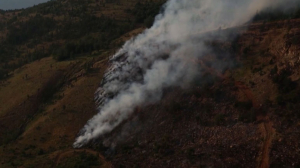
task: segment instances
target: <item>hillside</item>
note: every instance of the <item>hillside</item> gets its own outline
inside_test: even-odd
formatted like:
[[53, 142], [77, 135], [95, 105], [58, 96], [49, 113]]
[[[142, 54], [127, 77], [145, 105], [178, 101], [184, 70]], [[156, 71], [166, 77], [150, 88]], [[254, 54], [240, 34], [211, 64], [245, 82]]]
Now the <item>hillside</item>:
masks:
[[[94, 100], [94, 93], [101, 80], [103, 74], [106, 69], [108, 57], [114, 53], [123, 42], [141, 32], [144, 28], [144, 16], [136, 19], [132, 12], [141, 12], [136, 6], [148, 6], [147, 4], [127, 1], [110, 2], [100, 1], [51, 1], [25, 10], [7, 11], [0, 14], [1, 25], [0, 33], [2, 38], [0, 42], [1, 54], [0, 119], [0, 167], [41, 167], [42, 165], [64, 167], [85, 166], [98, 166], [109, 167], [108, 164], [98, 152], [91, 150], [72, 150], [72, 143], [81, 127], [96, 111]], [[159, 9], [158, 3], [151, 3], [152, 7], [145, 11], [147, 16], [150, 12], [152, 18]], [[85, 163], [88, 159], [91, 163]]]
[[114, 47], [119, 47], [123, 44], [118, 41], [112, 42], [119, 37], [129, 31], [138, 28], [151, 25], [155, 16], [158, 12], [163, 1], [153, 1], [151, 4], [146, 1], [139, 1], [135, 0], [129, 1], [120, 0], [116, 1], [84, 0], [55, 0], [22, 10], [8, 11], [0, 13], [0, 55], [1, 60], [0, 71], [0, 78], [3, 79], [9, 76], [9, 72], [23, 65], [42, 58], [51, 56], [57, 60], [60, 61], [83, 55], [98, 55], [104, 50], [110, 49]]
[[[266, 23], [259, 22], [251, 24], [249, 30], [240, 29], [240, 35], [234, 43], [229, 45], [225, 43], [218, 44], [221, 50], [234, 51], [238, 66], [222, 73], [208, 67], [204, 68], [205, 74], [215, 78], [214, 82], [202, 86], [196, 85], [188, 90], [183, 90], [176, 88], [166, 90], [163, 100], [158, 104], [137, 110], [138, 117], [131, 118], [123, 127], [129, 127], [129, 133], [120, 139], [121, 128], [117, 129], [108, 139], [115, 140], [118, 145], [108, 156], [116, 167], [215, 167], [295, 167], [299, 166], [299, 117], [298, 105], [299, 101], [299, 45], [298, 40], [300, 19], [286, 21], [278, 21]], [[205, 64], [209, 65], [210, 60], [206, 60]], [[199, 66], [205, 67], [200, 61]], [[137, 125], [140, 127], [133, 127], [129, 125]], [[102, 151], [108, 150], [105, 147]]]
[[[187, 89], [172, 87], [164, 90], [163, 97], [159, 103], [136, 108], [133, 116], [128, 119], [110, 133], [80, 149], [74, 149], [72, 145], [79, 131], [90, 118], [97, 112], [94, 98], [94, 94], [98, 87], [109, 64], [109, 57], [114, 54], [124, 42], [152, 25], [153, 19], [164, 1], [112, 0], [108, 1], [94, 0], [64, 0], [53, 1], [22, 10], [0, 12], [0, 29], [0, 167], [46, 167], [183, 167], [300, 167], [299, 143], [300, 121], [299, 103], [300, 99], [300, 58], [300, 22], [299, 15], [274, 15], [267, 13], [258, 13], [252, 23], [233, 28], [237, 34], [232, 42], [207, 40], [207, 45], [221, 54], [229, 54], [232, 66], [221, 71], [213, 66], [215, 62], [228, 60], [217, 55], [207, 55], [203, 59], [193, 60], [189, 63], [199, 66], [202, 75]], [[229, 29], [222, 29], [219, 33], [226, 33]]]

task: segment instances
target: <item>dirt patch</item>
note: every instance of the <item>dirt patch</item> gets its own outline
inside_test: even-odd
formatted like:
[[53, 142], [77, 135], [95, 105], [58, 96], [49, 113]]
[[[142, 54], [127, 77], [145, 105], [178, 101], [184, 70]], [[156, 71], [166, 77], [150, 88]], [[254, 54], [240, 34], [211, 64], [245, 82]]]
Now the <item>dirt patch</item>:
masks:
[[259, 166], [259, 168], [269, 168], [270, 166], [270, 152], [272, 145], [273, 138], [275, 134], [276, 133], [274, 128], [273, 127], [273, 122], [271, 121], [270, 120], [268, 116], [264, 116], [266, 117], [258, 117], [258, 120], [262, 120], [263, 121], [260, 125], [259, 123], [259, 129], [260, 129], [262, 134], [264, 138], [263, 146], [262, 147], [260, 152], [261, 154], [261, 158]]

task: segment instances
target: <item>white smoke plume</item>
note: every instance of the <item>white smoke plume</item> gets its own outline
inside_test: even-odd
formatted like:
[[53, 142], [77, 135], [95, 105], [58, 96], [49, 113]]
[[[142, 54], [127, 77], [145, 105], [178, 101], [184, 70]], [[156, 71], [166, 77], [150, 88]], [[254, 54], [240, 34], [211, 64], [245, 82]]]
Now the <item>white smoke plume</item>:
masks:
[[[75, 147], [80, 147], [92, 140], [110, 132], [124, 121], [129, 118], [137, 107], [148, 105], [157, 102], [162, 98], [162, 89], [173, 86], [180, 86], [185, 87], [194, 79], [199, 65], [191, 63], [191, 60], [200, 58], [211, 51], [205, 46], [204, 41], [211, 37], [206, 36], [206, 32], [210, 32], [222, 28], [227, 28], [243, 24], [250, 20], [254, 16], [256, 12], [268, 7], [274, 6], [284, 2], [287, 4], [287, 0], [169, 0], [164, 6], [163, 12], [156, 17], [154, 25], [136, 37], [128, 41], [111, 59], [111, 67], [107, 72], [102, 82], [101, 86], [96, 93], [96, 99], [99, 106], [99, 113], [89, 120], [80, 133], [73, 145]], [[289, 1], [290, 4], [295, 1]]]

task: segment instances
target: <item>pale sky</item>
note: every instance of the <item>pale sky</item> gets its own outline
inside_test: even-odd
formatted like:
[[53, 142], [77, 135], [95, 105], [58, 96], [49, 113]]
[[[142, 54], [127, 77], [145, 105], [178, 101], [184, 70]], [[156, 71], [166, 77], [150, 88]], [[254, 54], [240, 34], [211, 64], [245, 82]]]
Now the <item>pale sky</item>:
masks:
[[6, 10], [9, 9], [18, 9], [25, 8], [41, 3], [49, 1], [50, 0], [0, 0], [0, 9]]

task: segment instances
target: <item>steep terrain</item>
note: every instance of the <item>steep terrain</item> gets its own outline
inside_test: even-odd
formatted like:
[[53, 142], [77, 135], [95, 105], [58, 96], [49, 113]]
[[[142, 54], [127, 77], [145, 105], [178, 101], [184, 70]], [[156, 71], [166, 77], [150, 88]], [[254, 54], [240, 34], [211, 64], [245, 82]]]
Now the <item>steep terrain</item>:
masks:
[[[294, 19], [263, 22], [259, 21], [233, 29], [239, 34], [233, 42], [215, 41], [207, 41], [211, 46], [222, 53], [229, 52], [232, 56], [233, 67], [221, 72], [211, 66], [211, 62], [217, 60], [218, 56], [210, 55], [201, 60], [191, 60], [190, 64], [197, 64], [201, 69], [204, 78], [200, 78], [187, 89], [173, 88], [166, 89], [161, 102], [144, 107], [136, 108], [134, 115], [109, 134], [81, 149], [73, 149], [72, 144], [82, 126], [97, 112], [94, 100], [94, 94], [99, 85], [108, 66], [108, 59], [119, 47], [125, 41], [141, 32], [152, 22], [147, 13], [143, 17], [136, 8], [146, 11], [146, 7], [134, 0], [130, 1], [116, 0], [118, 1], [86, 1], [86, 5], [79, 5], [80, 1], [55, 1], [18, 11], [8, 11], [0, 16], [1, 21], [13, 25], [21, 24], [30, 18], [40, 19], [35, 15], [39, 13], [43, 18], [52, 18], [59, 26], [21, 42], [5, 40], [11, 30], [7, 27], [0, 28], [1, 46], [11, 46], [3, 49], [11, 58], [2, 57], [1, 67], [5, 70], [0, 88], [0, 167], [152, 167], [300, 167], [299, 141], [300, 123], [299, 101], [300, 89], [299, 83], [300, 73], [300, 19]], [[103, 15], [114, 20], [112, 25], [119, 24], [120, 33], [110, 39], [104, 38], [98, 30], [102, 26], [89, 30], [90, 34], [79, 34], [85, 30], [76, 24], [78, 20], [87, 21], [79, 15], [81, 10], [98, 17]], [[102, 40], [108, 44], [101, 43], [99, 48], [78, 49], [78, 53], [70, 53], [69, 50], [76, 50], [84, 44], [93, 44]], [[71, 22], [71, 27], [77, 25], [71, 32], [79, 32], [75, 38], [68, 36], [68, 28], [66, 20]], [[124, 27], [123, 23], [135, 20], [134, 26]], [[110, 32], [102, 32], [106, 37], [117, 30]], [[30, 55], [39, 50], [36, 58]], [[96, 39], [89, 42], [91, 35]], [[16, 48], [21, 56], [15, 55]], [[157, 0], [148, 4], [157, 4]], [[218, 30], [222, 33], [228, 30]]]
[[236, 40], [230, 45], [223, 43], [214, 43], [219, 49], [234, 52], [236, 67], [220, 73], [208, 66], [211, 59], [204, 59], [200, 61], [190, 61], [203, 67], [204, 74], [216, 80], [203, 85], [197, 83], [188, 90], [181, 90], [177, 88], [171, 88], [165, 91], [163, 100], [159, 104], [155, 104], [145, 108], [136, 109], [136, 115], [124, 123], [112, 133], [101, 139], [109, 148], [96, 145], [109, 159], [117, 167], [232, 167], [299, 167], [298, 141], [299, 123], [298, 101], [299, 89], [299, 45], [298, 41], [299, 27], [299, 19], [294, 20], [276, 21], [267, 23], [257, 22], [249, 25], [249, 29], [239, 28], [240, 34]]
[[[98, 86], [106, 69], [108, 57], [113, 54], [119, 46], [131, 37], [136, 35], [143, 30], [143, 17], [138, 21], [132, 14], [135, 10], [136, 1], [120, 1], [111, 3], [103, 1], [90, 1], [79, 5], [80, 1], [53, 1], [23, 10], [9, 11], [0, 14], [0, 23], [6, 23], [0, 30], [2, 37], [0, 41], [1, 57], [0, 116], [0, 167], [91, 167], [110, 167], [99, 153], [93, 150], [73, 150], [72, 144], [79, 130], [90, 117], [96, 113], [94, 98], [94, 93]], [[115, 35], [103, 41], [101, 33], [106, 36], [110, 35], [97, 28], [69, 39], [63, 35], [71, 31], [84, 31], [82, 25], [64, 31], [60, 30], [67, 26], [66, 21], [70, 19], [72, 17], [72, 26], [81, 22], [88, 24], [104, 21], [111, 22], [112, 26], [107, 22], [103, 25], [115, 27], [109, 30]], [[58, 55], [57, 50], [66, 53], [70, 42], [74, 45], [70, 47], [79, 48], [77, 53], [72, 53], [72, 58], [70, 55]], [[107, 43], [98, 47], [90, 48], [88, 36], [93, 36], [93, 40]], [[43, 21], [55, 22], [54, 26], [44, 25]], [[124, 26], [124, 22], [130, 22], [132, 18], [132, 27]], [[86, 8], [76, 12], [74, 5], [78, 8]], [[19, 26], [28, 28], [19, 32]], [[90, 21], [85, 17], [97, 16]], [[118, 28], [122, 32], [116, 33], [114, 28]], [[53, 31], [63, 33], [54, 35]], [[36, 30], [41, 31], [41, 34], [36, 34]], [[83, 15], [72, 15], [80, 12]], [[115, 16], [114, 11], [120, 12]], [[56, 57], [63, 56], [63, 59]], [[126, 11], [132, 9], [133, 11]]]

